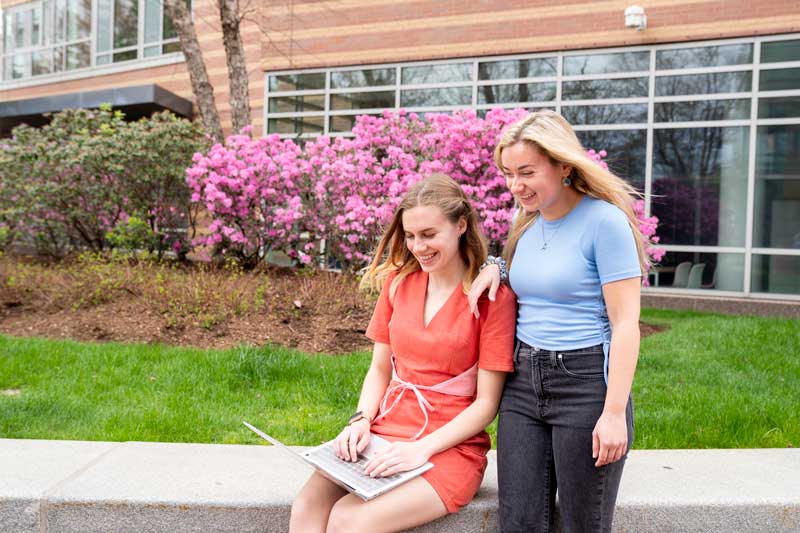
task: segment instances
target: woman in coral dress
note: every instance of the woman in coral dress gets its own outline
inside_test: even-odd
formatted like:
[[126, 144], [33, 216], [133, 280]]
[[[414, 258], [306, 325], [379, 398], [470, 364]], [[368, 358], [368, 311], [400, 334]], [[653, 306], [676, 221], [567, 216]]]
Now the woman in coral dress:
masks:
[[415, 468], [429, 461], [435, 466], [422, 475], [367, 503], [314, 472], [293, 504], [290, 530], [298, 532], [325, 531], [398, 531], [416, 526], [457, 511], [471, 500], [480, 486], [487, 462], [485, 456], [492, 443], [484, 429], [495, 417], [507, 371], [513, 371], [513, 350], [517, 300], [509, 288], [502, 286], [494, 301], [480, 300], [481, 317], [477, 319], [470, 313], [467, 292], [487, 254], [474, 209], [456, 182], [444, 175], [433, 175], [415, 185], [404, 197], [380, 243], [364, 282], [383, 286], [366, 335], [375, 341], [371, 366], [365, 378], [356, 413], [336, 439], [337, 456], [352, 462], [368, 443], [371, 431], [394, 443], [366, 464], [365, 471], [370, 476], [387, 476]]

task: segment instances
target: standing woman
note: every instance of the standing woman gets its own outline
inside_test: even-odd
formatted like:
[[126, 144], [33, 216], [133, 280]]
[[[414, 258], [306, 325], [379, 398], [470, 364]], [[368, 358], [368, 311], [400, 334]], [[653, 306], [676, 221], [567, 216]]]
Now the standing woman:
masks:
[[[515, 372], [507, 378], [500, 409], [498, 432], [499, 513], [502, 532], [548, 532], [553, 528], [555, 496], [558, 488], [561, 521], [566, 532], [609, 531], [626, 454], [633, 439], [633, 416], [630, 391], [639, 351], [640, 278], [646, 265], [645, 243], [631, 205], [636, 190], [589, 158], [568, 122], [553, 111], [539, 111], [510, 126], [502, 136], [493, 156], [519, 206], [504, 251], [511, 286], [519, 303], [515, 350]], [[505, 266], [498, 260], [477, 277], [470, 292], [471, 305], [489, 287], [491, 300]]]

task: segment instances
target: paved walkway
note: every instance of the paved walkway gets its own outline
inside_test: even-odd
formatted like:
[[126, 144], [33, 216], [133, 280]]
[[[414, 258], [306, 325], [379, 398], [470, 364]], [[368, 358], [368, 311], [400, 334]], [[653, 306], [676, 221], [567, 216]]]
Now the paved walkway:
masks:
[[[187, 531], [286, 531], [291, 501], [311, 471], [278, 448], [260, 446], [149, 443], [129, 442], [123, 443], [0, 439], [0, 532]], [[686, 450], [634, 451], [630, 454], [619, 496], [614, 531], [639, 532], [800, 532], [800, 449], [766, 449], [762, 450]], [[496, 477], [493, 451], [486, 477], [476, 500], [459, 513], [420, 528], [419, 532], [473, 532], [496, 531]]]

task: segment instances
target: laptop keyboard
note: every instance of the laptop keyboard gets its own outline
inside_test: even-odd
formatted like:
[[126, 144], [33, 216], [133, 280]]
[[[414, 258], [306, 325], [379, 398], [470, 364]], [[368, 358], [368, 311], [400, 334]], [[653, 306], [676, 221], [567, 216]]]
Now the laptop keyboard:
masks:
[[327, 470], [336, 474], [349, 485], [364, 491], [372, 491], [380, 488], [394, 481], [400, 477], [398, 474], [386, 477], [372, 478], [364, 473], [364, 466], [369, 459], [361, 454], [356, 462], [344, 461], [336, 456], [332, 446], [325, 446], [316, 450], [312, 456], [313, 460]]

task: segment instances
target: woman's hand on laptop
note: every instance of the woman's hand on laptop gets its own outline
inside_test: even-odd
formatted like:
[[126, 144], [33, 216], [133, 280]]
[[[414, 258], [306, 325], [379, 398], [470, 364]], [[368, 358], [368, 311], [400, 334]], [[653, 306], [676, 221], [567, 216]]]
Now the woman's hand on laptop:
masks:
[[410, 442], [395, 442], [379, 452], [365, 464], [365, 473], [372, 477], [385, 477], [417, 468], [426, 463], [432, 454], [422, 441], [412, 441]]
[[359, 455], [368, 445], [370, 438], [370, 423], [368, 419], [363, 418], [346, 426], [335, 439], [334, 448], [337, 457], [343, 460], [353, 462], [357, 461]]

